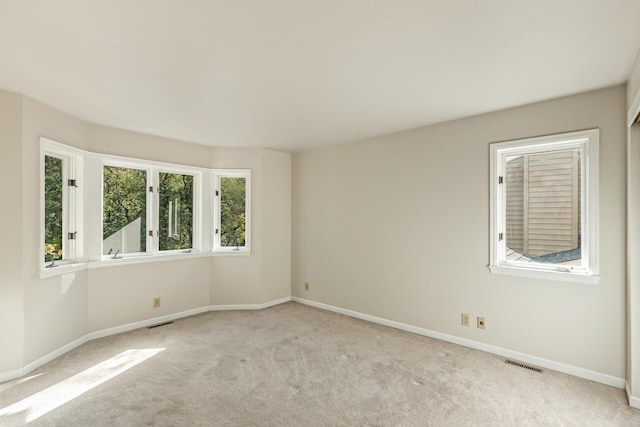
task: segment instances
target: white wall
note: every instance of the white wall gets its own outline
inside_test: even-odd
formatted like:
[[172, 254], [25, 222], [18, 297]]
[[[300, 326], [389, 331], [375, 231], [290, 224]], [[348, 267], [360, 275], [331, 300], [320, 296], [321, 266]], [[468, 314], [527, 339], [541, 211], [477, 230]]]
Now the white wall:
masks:
[[[214, 256], [185, 261], [175, 261], [90, 269], [88, 303], [89, 333], [168, 314], [214, 305], [259, 304], [290, 296], [290, 201], [275, 207], [270, 193], [286, 194], [286, 199], [290, 200], [290, 172], [285, 179], [281, 178], [283, 164], [290, 171], [291, 155], [262, 149], [249, 149], [215, 148], [100, 126], [91, 126], [88, 137], [92, 151], [108, 154], [210, 168], [247, 168], [252, 170], [252, 252], [250, 256]], [[279, 254], [271, 254], [262, 250], [271, 246], [270, 236], [263, 236], [264, 225], [287, 239]], [[88, 225], [88, 232], [95, 234], [101, 225], [95, 215]], [[157, 296], [162, 297], [162, 306], [158, 309], [152, 309], [152, 299]], [[93, 205], [100, 204], [99, 195], [88, 197]], [[205, 235], [211, 229], [210, 224], [204, 223]], [[270, 271], [269, 263], [275, 264], [276, 272]]]
[[[4, 149], [0, 161], [1, 178], [7, 184], [0, 186], [0, 197], [3, 202], [2, 223], [6, 225], [3, 235], [11, 245], [3, 245], [0, 281], [0, 379], [92, 332], [217, 304], [250, 304], [263, 303], [290, 296], [290, 154], [260, 149], [220, 149], [86, 123], [22, 95], [0, 91], [0, 137]], [[38, 272], [41, 261], [40, 140], [41, 136], [82, 149], [94, 152], [208, 168], [250, 168], [253, 172], [253, 222], [256, 233], [252, 235], [255, 251], [249, 256], [206, 256], [148, 262], [140, 264], [88, 264], [88, 269], [41, 279]], [[90, 260], [98, 261], [101, 253], [100, 194], [100, 168], [88, 168], [80, 182], [80, 187], [95, 189], [84, 193], [85, 220], [84, 239], [86, 252]], [[162, 297], [162, 307], [152, 309], [152, 298]], [[205, 221], [202, 225], [205, 233], [210, 233], [212, 226]], [[267, 242], [273, 235], [282, 236], [283, 241]], [[210, 213], [211, 205], [205, 202], [203, 217]], [[85, 166], [95, 166], [96, 160], [86, 159]], [[271, 230], [263, 236], [261, 230], [263, 224]], [[261, 249], [278, 250], [276, 255]]]
[[87, 320], [87, 272], [83, 271], [39, 280], [38, 271], [42, 259], [43, 249], [40, 245], [41, 220], [40, 201], [40, 137], [42, 136], [81, 148], [86, 148], [86, 137], [87, 125], [83, 122], [27, 97], [23, 97], [22, 122], [22, 148], [23, 156], [21, 176], [23, 188], [22, 221], [23, 261], [24, 311], [25, 326], [24, 337], [24, 357], [25, 365], [56, 349], [81, 337], [86, 334]]
[[211, 301], [213, 305], [258, 304], [283, 298], [290, 296], [291, 288], [291, 230], [291, 154], [269, 150], [259, 150], [245, 149], [231, 150], [217, 147], [213, 152], [211, 168], [252, 168], [251, 245], [252, 257], [238, 256], [212, 257], [211, 262]]
[[0, 253], [1, 266], [0, 271], [0, 350], [0, 373], [21, 368], [24, 354], [24, 296], [22, 278], [22, 202], [21, 167], [22, 159], [21, 140], [22, 136], [21, 121], [22, 99], [20, 95], [0, 90], [0, 144], [3, 150], [0, 160], [0, 205], [0, 222], [3, 226]]
[[[445, 123], [324, 150], [293, 155], [292, 223], [292, 294], [299, 297], [571, 365], [620, 378], [625, 377], [625, 86], [621, 86]], [[594, 286], [492, 275], [487, 268], [489, 261], [489, 143], [591, 128], [600, 127], [600, 222], [601, 284]], [[460, 325], [460, 312], [487, 317], [486, 331]], [[310, 282], [310, 291], [303, 290], [303, 282]]]
[[[629, 398], [633, 406], [640, 408], [640, 219], [640, 180], [640, 127], [635, 126], [628, 128], [627, 163], [628, 187], [627, 202], [627, 332], [627, 373], [626, 378], [628, 386]], [[640, 109], [640, 53], [639, 51], [630, 79], [627, 90], [627, 123], [636, 117]]]

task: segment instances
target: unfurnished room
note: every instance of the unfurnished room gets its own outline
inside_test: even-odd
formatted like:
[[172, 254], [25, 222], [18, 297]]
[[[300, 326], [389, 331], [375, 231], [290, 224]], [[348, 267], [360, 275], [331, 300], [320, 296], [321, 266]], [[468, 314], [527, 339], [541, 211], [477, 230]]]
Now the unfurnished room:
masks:
[[378, 0], [135, 0], [0, 0], [0, 224], [0, 426], [640, 426], [640, 2], [636, 0], [484, 1]]

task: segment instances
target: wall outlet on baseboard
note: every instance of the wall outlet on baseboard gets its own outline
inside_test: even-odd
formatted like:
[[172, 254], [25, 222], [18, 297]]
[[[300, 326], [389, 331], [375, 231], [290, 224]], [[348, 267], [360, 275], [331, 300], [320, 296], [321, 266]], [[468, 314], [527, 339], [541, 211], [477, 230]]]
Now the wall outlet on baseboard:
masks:
[[304, 285], [304, 289], [305, 291], [309, 291], [310, 287], [310, 286], [309, 282], [305, 282]]
[[461, 313], [461, 324], [464, 326], [470, 326], [470, 318], [468, 313]]
[[486, 329], [486, 322], [484, 317], [477, 316], [477, 328], [480, 329]]
[[161, 299], [160, 297], [156, 297], [154, 298], [153, 299], [153, 308], [159, 308], [161, 305]]

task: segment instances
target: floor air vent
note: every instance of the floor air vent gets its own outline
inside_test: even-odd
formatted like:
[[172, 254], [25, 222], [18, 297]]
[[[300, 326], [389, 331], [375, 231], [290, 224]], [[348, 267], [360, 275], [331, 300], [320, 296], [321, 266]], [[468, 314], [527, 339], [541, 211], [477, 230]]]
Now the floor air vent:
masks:
[[519, 367], [543, 374], [543, 370], [540, 368], [525, 364], [521, 362], [515, 361], [516, 360], [505, 359], [505, 363]]
[[175, 323], [173, 321], [169, 321], [167, 322], [161, 323], [153, 325], [147, 327], [147, 329], [150, 329], [159, 327]]

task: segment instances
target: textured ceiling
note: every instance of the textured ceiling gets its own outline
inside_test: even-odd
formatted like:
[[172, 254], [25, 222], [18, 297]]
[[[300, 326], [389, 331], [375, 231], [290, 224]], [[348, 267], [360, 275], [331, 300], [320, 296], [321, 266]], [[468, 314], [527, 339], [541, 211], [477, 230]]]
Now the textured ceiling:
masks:
[[101, 0], [0, 0], [0, 88], [25, 94], [82, 119], [100, 124], [217, 146], [259, 146], [295, 152], [340, 143], [623, 83], [627, 80], [640, 43], [640, 0], [458, 0], [454, 1], [432, 0]]

